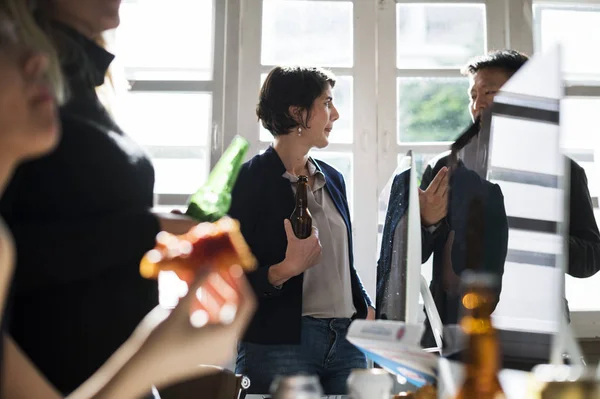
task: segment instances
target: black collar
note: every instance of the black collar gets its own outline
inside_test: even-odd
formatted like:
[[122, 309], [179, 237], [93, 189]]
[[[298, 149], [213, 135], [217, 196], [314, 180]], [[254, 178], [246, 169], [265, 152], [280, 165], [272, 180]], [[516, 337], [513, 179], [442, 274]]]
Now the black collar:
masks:
[[84, 75], [86, 79], [95, 86], [101, 86], [104, 82], [106, 74], [110, 65], [114, 59], [114, 55], [109, 52], [95, 42], [86, 37], [73, 28], [60, 22], [52, 22], [59, 36], [59, 42], [58, 47], [62, 65], [68, 79]]

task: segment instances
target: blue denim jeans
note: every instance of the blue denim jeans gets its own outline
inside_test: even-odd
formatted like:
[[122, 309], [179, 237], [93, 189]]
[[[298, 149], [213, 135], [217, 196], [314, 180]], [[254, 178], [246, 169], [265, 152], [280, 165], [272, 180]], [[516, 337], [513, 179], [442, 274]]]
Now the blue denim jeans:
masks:
[[317, 319], [309, 317], [302, 317], [301, 343], [297, 345], [265, 345], [243, 342], [238, 345], [238, 352], [236, 368], [236, 373], [243, 374], [250, 378], [251, 385], [247, 393], [268, 394], [270, 386], [275, 376], [280, 375], [311, 374], [319, 376], [325, 395], [342, 395], [347, 393], [346, 381], [352, 369], [359, 368], [366, 368], [367, 364], [365, 356], [345, 338], [351, 319]]

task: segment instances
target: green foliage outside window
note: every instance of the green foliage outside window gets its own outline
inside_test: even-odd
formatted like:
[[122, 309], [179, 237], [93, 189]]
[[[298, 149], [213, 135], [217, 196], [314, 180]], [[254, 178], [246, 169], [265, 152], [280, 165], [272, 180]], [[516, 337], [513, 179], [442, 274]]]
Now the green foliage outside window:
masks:
[[468, 81], [464, 79], [422, 79], [409, 78], [400, 80], [398, 87], [398, 104], [399, 108], [398, 123], [399, 142], [416, 142], [453, 141], [470, 122], [470, 117], [468, 111]]

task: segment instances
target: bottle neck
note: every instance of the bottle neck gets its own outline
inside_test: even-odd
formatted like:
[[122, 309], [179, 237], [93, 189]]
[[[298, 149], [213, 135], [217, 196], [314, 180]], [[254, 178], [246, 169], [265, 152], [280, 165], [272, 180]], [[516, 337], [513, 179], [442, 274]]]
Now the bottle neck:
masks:
[[223, 154], [211, 172], [205, 185], [206, 188], [213, 192], [231, 192], [236, 181], [243, 162], [244, 156], [247, 150], [247, 147], [244, 142], [232, 143]]
[[299, 181], [296, 186], [296, 208], [306, 210], [307, 208], [307, 198], [308, 184], [305, 182], [301, 182]]
[[491, 379], [497, 379], [497, 375], [500, 369], [501, 363], [500, 350], [497, 335], [492, 323], [491, 313], [492, 313], [493, 294], [490, 292], [469, 292], [463, 298], [463, 304], [469, 305], [469, 301], [475, 305], [471, 309], [467, 309], [465, 316], [461, 319], [460, 324], [463, 331], [468, 336], [468, 349], [466, 363], [468, 376], [486, 380]]
[[474, 335], [469, 336], [468, 351], [465, 361], [466, 367], [466, 378], [487, 389], [499, 389], [499, 383], [498, 376], [501, 366], [501, 356], [496, 334], [492, 332]]
[[[494, 350], [498, 347], [497, 342], [497, 335], [495, 330], [492, 326], [490, 318], [463, 318], [460, 325], [463, 327], [463, 331], [468, 335], [469, 344], [469, 348], [476, 351], [483, 350], [485, 352], [488, 350]], [[467, 323], [471, 325], [468, 327], [464, 327]]]

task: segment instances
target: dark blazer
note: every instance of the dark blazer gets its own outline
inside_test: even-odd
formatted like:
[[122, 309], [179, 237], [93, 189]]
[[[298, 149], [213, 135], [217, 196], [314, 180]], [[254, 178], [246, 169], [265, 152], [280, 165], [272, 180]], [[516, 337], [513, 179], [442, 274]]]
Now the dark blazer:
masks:
[[[504, 205], [503, 195], [499, 186], [483, 179], [475, 172], [466, 168], [460, 161], [458, 166], [451, 176], [448, 214], [436, 231], [431, 233], [422, 227], [422, 262], [426, 262], [433, 252], [433, 268], [430, 288], [443, 324], [453, 324], [457, 322], [460, 314], [460, 293], [449, 294], [444, 288], [444, 276], [443, 269], [444, 251], [450, 230], [454, 231], [455, 235], [451, 253], [453, 272], [460, 277], [468, 262], [472, 263], [474, 257], [480, 258], [473, 267], [498, 275], [501, 283], [507, 253], [508, 241], [508, 222]], [[481, 201], [483, 218], [481, 218], [483, 234], [480, 248], [467, 248], [467, 236], [472, 233], [468, 222], [470, 205], [475, 197]], [[434, 167], [428, 166], [424, 173], [421, 184], [423, 190], [427, 188], [440, 169], [448, 164], [448, 156], [441, 158], [434, 163]], [[428, 346], [435, 345], [429, 324], [426, 322], [426, 331], [422, 344]], [[498, 289], [498, 298], [501, 290], [501, 285]]]
[[[245, 335], [244, 341], [262, 344], [295, 344], [300, 342], [301, 327], [303, 273], [285, 282], [280, 290], [274, 287], [268, 281], [268, 268], [284, 260], [287, 247], [287, 242], [283, 220], [289, 218], [295, 206], [294, 196], [289, 180], [284, 177], [285, 167], [274, 149], [270, 146], [263, 154], [257, 155], [243, 165], [232, 194], [232, 204], [228, 215], [240, 221], [242, 233], [258, 261], [258, 269], [247, 276], [258, 298], [259, 307]], [[324, 162], [315, 160], [316, 165], [326, 178], [326, 190], [346, 223], [349, 241], [349, 256], [351, 272], [352, 295], [357, 312], [354, 318], [365, 318], [367, 313], [367, 305], [371, 305], [371, 300], [364, 289], [353, 264], [352, 232], [345, 185], [342, 175], [335, 169]]]
[[600, 270], [600, 233], [595, 219], [592, 202], [588, 187], [588, 182], [584, 169], [572, 160], [570, 160], [570, 189], [569, 206], [570, 210], [569, 219], [569, 241], [568, 264], [567, 273], [573, 277], [584, 278], [592, 276]]

